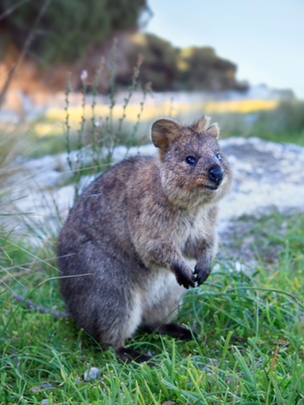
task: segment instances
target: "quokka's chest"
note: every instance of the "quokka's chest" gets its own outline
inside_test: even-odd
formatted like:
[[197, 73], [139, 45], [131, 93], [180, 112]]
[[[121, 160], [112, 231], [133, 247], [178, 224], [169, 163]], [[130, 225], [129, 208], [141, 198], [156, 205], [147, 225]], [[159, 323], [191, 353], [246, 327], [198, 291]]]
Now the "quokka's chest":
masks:
[[180, 249], [184, 249], [185, 245], [190, 240], [194, 240], [201, 239], [209, 236], [209, 234], [214, 232], [214, 223], [208, 218], [208, 214], [205, 209], [201, 209], [194, 215], [185, 215], [174, 222], [174, 230], [170, 236], [175, 239], [175, 243]]

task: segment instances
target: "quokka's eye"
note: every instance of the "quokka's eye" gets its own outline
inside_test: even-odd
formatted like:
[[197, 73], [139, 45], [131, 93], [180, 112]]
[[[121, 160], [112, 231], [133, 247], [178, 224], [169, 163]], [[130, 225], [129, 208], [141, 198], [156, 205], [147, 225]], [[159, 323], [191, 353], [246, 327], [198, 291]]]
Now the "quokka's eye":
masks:
[[217, 159], [220, 161], [222, 160], [222, 159], [220, 154], [216, 154]]
[[187, 164], [192, 165], [194, 165], [196, 162], [196, 158], [192, 156], [187, 156], [185, 160]]

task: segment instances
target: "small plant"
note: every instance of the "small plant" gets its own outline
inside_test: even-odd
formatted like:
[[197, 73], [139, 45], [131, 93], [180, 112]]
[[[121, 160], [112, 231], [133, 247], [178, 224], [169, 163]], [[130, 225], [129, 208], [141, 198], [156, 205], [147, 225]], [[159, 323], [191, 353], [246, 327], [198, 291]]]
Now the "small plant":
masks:
[[[304, 280], [303, 265], [293, 266], [293, 261], [303, 255], [304, 215], [295, 213], [287, 217], [278, 213], [269, 217], [261, 217], [261, 226], [266, 223], [280, 247], [279, 260], [271, 271], [264, 259], [249, 272], [237, 271], [233, 263], [221, 262], [219, 271], [213, 273], [206, 284], [189, 292], [185, 298], [179, 317], [199, 333], [199, 341], [183, 341], [156, 335], [152, 336], [139, 330], [136, 340], [128, 342], [132, 348], [152, 353], [158, 366], [151, 369], [146, 365], [123, 364], [116, 359], [113, 350], [103, 350], [84, 331], [77, 329], [72, 321], [62, 319], [55, 321], [52, 316], [29, 310], [12, 299], [11, 291], [29, 294], [29, 298], [38, 304], [50, 309], [64, 310], [59, 292], [56, 271], [51, 260], [55, 252], [51, 239], [42, 241], [36, 251], [14, 241], [13, 235], [1, 234], [0, 246], [5, 249], [0, 253], [1, 277], [0, 345], [1, 349], [0, 372], [1, 377], [0, 404], [41, 404], [43, 400], [62, 405], [75, 403], [137, 405], [174, 403], [183, 405], [198, 404], [232, 404], [302, 405], [304, 401], [304, 389], [303, 288]], [[85, 380], [84, 372], [92, 367], [99, 367], [98, 380]], [[260, 227], [251, 231], [267, 241], [272, 235], [260, 234]], [[290, 247], [279, 232], [283, 228]]]
[[[80, 127], [78, 131], [76, 151], [71, 151], [71, 129], [69, 121], [69, 96], [71, 89], [71, 77], [69, 73], [67, 77], [65, 113], [66, 112], [65, 126], [67, 157], [70, 170], [74, 173], [75, 187], [75, 199], [79, 196], [81, 175], [89, 173], [95, 175], [107, 167], [111, 164], [114, 151], [116, 147], [120, 143], [123, 131], [123, 126], [126, 116], [126, 111], [137, 85], [143, 59], [140, 55], [136, 64], [133, 70], [132, 80], [123, 104], [122, 115], [118, 122], [114, 121], [113, 112], [116, 104], [115, 95], [115, 69], [116, 47], [116, 40], [114, 40], [111, 53], [110, 72], [109, 82], [110, 86], [109, 101], [109, 113], [105, 118], [101, 117], [97, 121], [95, 111], [97, 91], [100, 75], [103, 69], [104, 63], [103, 57], [95, 75], [92, 87], [91, 118], [91, 129], [87, 131], [86, 125], [87, 120], [86, 115], [87, 73], [85, 70], [81, 73], [82, 86], [82, 112], [80, 120]], [[134, 140], [137, 133], [147, 94], [151, 92], [151, 83], [147, 83], [143, 91], [143, 99], [141, 103], [135, 124], [126, 145], [128, 148], [134, 144]], [[88, 131], [90, 133], [90, 141], [86, 145], [84, 141]]]

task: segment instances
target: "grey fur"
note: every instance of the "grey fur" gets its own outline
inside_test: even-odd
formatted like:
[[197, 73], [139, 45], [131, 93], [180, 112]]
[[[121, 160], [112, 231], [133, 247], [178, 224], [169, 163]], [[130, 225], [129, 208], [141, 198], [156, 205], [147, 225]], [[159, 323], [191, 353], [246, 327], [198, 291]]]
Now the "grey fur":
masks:
[[[222, 154], [220, 161], [217, 155], [220, 151], [217, 141], [218, 131], [217, 126], [208, 127], [208, 119], [204, 116], [190, 127], [183, 126], [173, 120], [163, 119], [156, 121], [152, 127], [152, 140], [159, 149], [159, 158], [139, 157], [127, 159], [113, 166], [88, 186], [72, 208], [59, 237], [58, 252], [61, 291], [71, 315], [79, 326], [83, 328], [105, 347], [112, 346], [123, 359], [129, 351], [124, 348], [126, 339], [133, 335], [139, 325], [155, 330], [172, 317], [186, 288], [205, 282], [211, 270], [211, 260], [217, 250], [217, 240], [215, 229], [218, 201], [229, 191], [232, 177], [228, 162]], [[222, 183], [216, 190], [208, 174], [210, 167], [220, 167], [225, 175]], [[188, 164], [185, 160], [190, 155], [198, 159], [195, 167]], [[190, 259], [196, 259], [195, 274], [188, 263]], [[176, 335], [176, 325], [171, 332]], [[147, 361], [147, 356], [137, 356]], [[162, 329], [170, 331], [170, 326]]]

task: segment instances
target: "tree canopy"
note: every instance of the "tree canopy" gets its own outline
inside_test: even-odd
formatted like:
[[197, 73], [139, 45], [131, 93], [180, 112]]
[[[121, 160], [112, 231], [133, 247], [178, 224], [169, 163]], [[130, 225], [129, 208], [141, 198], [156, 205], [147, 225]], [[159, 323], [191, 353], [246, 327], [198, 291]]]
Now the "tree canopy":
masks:
[[[152, 34], [140, 34], [138, 33], [131, 38], [132, 45], [129, 50], [128, 55], [129, 63], [130, 67], [134, 65], [138, 54], [142, 54], [144, 58], [140, 75], [142, 82], [152, 81], [154, 89], [158, 91], [175, 90], [208, 90], [213, 91], [230, 89], [245, 90], [247, 86], [236, 81], [236, 75], [237, 65], [218, 56], [213, 48], [209, 47], [202, 47], [176, 48], [169, 42]], [[126, 80], [130, 77], [130, 71], [117, 77], [118, 83], [125, 84]]]
[[[35, 30], [35, 37], [30, 47], [31, 53], [35, 58], [35, 55], [45, 63], [60, 62], [74, 62], [81, 58], [89, 47], [104, 40], [114, 34], [116, 30], [135, 28], [141, 12], [147, 8], [146, 0], [72, 0], [68, 1], [58, 0], [51, 0], [47, 8]], [[1, 0], [0, 5], [0, 16], [3, 16], [1, 23], [1, 36], [6, 39], [6, 43], [13, 43], [21, 50], [26, 37], [33, 27], [33, 23], [47, 0], [26, 0], [17, 2], [16, 0]]]
[[[34, 64], [38, 74], [49, 87], [53, 87], [52, 83], [58, 79], [57, 75], [58, 67], [76, 71], [85, 63], [82, 68], [94, 73], [97, 67], [95, 55], [100, 59], [100, 53], [106, 50], [101, 47], [108, 42], [105, 40], [120, 34], [123, 40], [120, 49], [120, 65], [116, 77], [117, 84], [124, 86], [130, 84], [133, 68], [140, 53], [144, 59], [141, 70], [140, 79], [143, 83], [152, 82], [153, 89], [157, 91], [178, 90], [218, 90], [233, 89], [244, 90], [246, 86], [237, 82], [236, 77], [237, 66], [233, 63], [219, 57], [211, 47], [191, 47], [182, 49], [174, 47], [171, 43], [155, 35], [138, 33], [134, 35], [129, 34], [137, 30], [140, 14], [149, 8], [146, 0], [0, 0], [0, 33], [1, 37], [0, 50], [0, 57], [5, 54], [5, 46], [13, 44], [18, 53], [25, 48], [26, 42], [30, 42], [21, 56], [30, 56], [29, 60], [39, 62]], [[78, 83], [74, 83], [75, 88], [83, 86], [78, 78]], [[43, 72], [38, 72], [37, 67], [46, 66]], [[11, 61], [6, 68], [11, 69]], [[55, 64], [57, 69], [50, 69]]]

